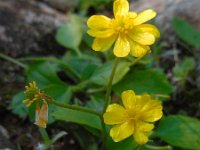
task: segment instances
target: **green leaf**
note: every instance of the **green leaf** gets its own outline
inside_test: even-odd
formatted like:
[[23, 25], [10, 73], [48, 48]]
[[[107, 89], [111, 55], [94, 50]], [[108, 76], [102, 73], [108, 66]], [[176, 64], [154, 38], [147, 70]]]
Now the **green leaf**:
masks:
[[45, 93], [57, 100], [60, 101], [67, 103], [71, 102], [70, 101], [71, 96], [72, 98], [72, 93], [69, 87], [64, 85], [54, 84], [50, 84], [46, 86], [43, 90]]
[[[55, 100], [60, 101], [65, 103], [69, 103], [71, 99], [72, 95], [72, 93], [70, 89], [71, 88], [67, 88], [69, 87], [62, 85], [50, 84], [46, 86], [43, 90], [44, 92], [55, 99]], [[49, 105], [49, 115], [48, 122], [49, 124], [53, 123], [55, 119], [53, 118], [52, 114], [55, 110], [57, 107], [53, 105]]]
[[113, 0], [80, 0], [79, 5], [80, 9], [86, 10], [91, 6], [95, 7], [96, 9], [103, 8], [101, 7], [111, 2]]
[[[57, 71], [58, 69], [56, 65], [46, 62], [42, 63], [38, 63], [29, 65], [27, 70], [26, 71], [28, 81], [36, 81], [40, 89], [50, 96], [56, 100], [61, 101], [67, 103], [69, 103], [70, 99], [71, 99], [72, 93], [69, 87], [62, 81], [61, 81], [57, 75]], [[57, 106], [51, 105], [49, 105], [49, 114], [48, 123], [50, 123], [54, 122], [54, 118], [52, 117], [52, 113], [55, 111], [56, 107]], [[28, 112], [31, 119], [32, 120], [34, 120], [35, 116], [35, 106], [31, 106], [29, 109], [29, 112]]]
[[98, 144], [94, 137], [85, 130], [82, 129], [84, 128], [79, 128], [74, 131], [71, 131], [76, 140], [80, 145], [82, 150], [98, 150]]
[[92, 95], [90, 100], [86, 102], [86, 106], [89, 108], [99, 112], [102, 112], [104, 105], [105, 101], [104, 100], [104, 95], [102, 96], [93, 95], [93, 97]]
[[90, 78], [98, 66], [94, 64], [88, 64], [84, 69], [81, 75], [81, 80], [86, 80]]
[[101, 130], [101, 122], [99, 117], [95, 115], [85, 112], [77, 111], [79, 110], [65, 109], [67, 108], [63, 109], [64, 108], [60, 109], [57, 109], [53, 114], [53, 115], [55, 118], [55, 119], [64, 121], [69, 122], [71, 122], [83, 125], [94, 128], [100, 130]]
[[169, 116], [162, 119], [154, 133], [154, 135], [159, 137], [166, 142], [174, 146], [180, 147], [181, 148], [197, 150], [200, 148], [200, 121], [194, 118], [184, 116], [180, 115], [172, 115], [174, 116]]
[[[113, 64], [114, 66], [114, 61], [109, 61], [105, 63], [96, 69], [96, 70], [93, 74], [91, 78], [91, 81], [96, 84], [99, 85], [107, 85], [107, 81], [109, 78], [112, 70]], [[130, 69], [130, 64], [131, 66], [130, 62], [124, 61], [120, 61], [117, 67], [116, 71], [116, 75], [114, 77], [113, 81], [113, 85], [120, 81], [127, 73]]]
[[11, 109], [13, 113], [18, 115], [19, 117], [24, 118], [26, 117], [28, 112], [28, 109], [23, 102], [22, 104], [22, 101], [25, 100], [25, 97], [23, 92], [19, 92], [21, 93], [16, 94], [12, 99], [11, 103], [9, 107], [9, 109]]
[[72, 49], [77, 50], [82, 39], [83, 29], [83, 23], [82, 18], [76, 15], [71, 15], [68, 22], [67, 22], [62, 26], [59, 28], [56, 35], [56, 39], [58, 43], [67, 48], [68, 48]]
[[179, 63], [181, 64], [175, 64], [177, 65], [173, 68], [173, 72], [177, 79], [178, 78], [180, 80], [185, 79], [190, 71], [194, 69], [196, 64], [194, 58], [190, 57], [185, 57], [183, 61], [184, 62]]
[[200, 44], [200, 32], [196, 30], [193, 26], [189, 24], [185, 21], [181, 19], [175, 18], [173, 21], [173, 27], [176, 33], [181, 39], [189, 44], [194, 47], [198, 47]]
[[36, 83], [40, 86], [38, 87], [43, 88], [45, 87], [49, 84], [58, 84], [65, 85], [65, 83], [61, 81], [57, 75], [57, 71], [58, 69], [56, 65], [46, 62], [42, 63], [37, 63], [29, 65], [26, 71], [27, 78], [29, 82], [36, 81]]
[[119, 95], [124, 91], [127, 90], [133, 90], [138, 94], [146, 93], [153, 94], [168, 94], [172, 92], [172, 88], [171, 84], [167, 81], [167, 79], [165, 75], [162, 71], [155, 69], [148, 69], [144, 70], [134, 70], [127, 74], [120, 82], [113, 86], [114, 91]]
[[100, 59], [99, 58], [92, 55], [89, 55], [83, 54], [82, 57], [78, 57], [78, 56], [73, 54], [70, 52], [68, 52], [62, 59], [63, 63], [65, 63], [73, 70], [81, 76], [82, 74], [85, 70], [85, 68], [92, 64], [95, 65], [100, 65], [101, 63]]
[[36, 82], [40, 89], [44, 90], [47, 94], [57, 100], [68, 103], [70, 98], [72, 94], [67, 84], [60, 80], [60, 79], [57, 74], [57, 70], [58, 70], [57, 66], [47, 62], [43, 62], [45, 63], [40, 63], [29, 65], [29, 66], [26, 72], [28, 80], [29, 81], [36, 81]]
[[120, 142], [114, 142], [109, 136], [107, 144], [107, 148], [110, 150], [134, 150], [137, 144], [135, 143], [133, 137], [130, 137]]

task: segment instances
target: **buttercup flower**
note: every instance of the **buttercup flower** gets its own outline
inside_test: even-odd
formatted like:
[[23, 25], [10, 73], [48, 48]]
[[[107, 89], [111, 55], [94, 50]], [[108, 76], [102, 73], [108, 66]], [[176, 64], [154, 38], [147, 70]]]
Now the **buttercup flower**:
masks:
[[153, 122], [157, 121], [158, 120], [162, 117], [162, 106], [160, 102], [156, 100], [152, 100], [150, 96], [146, 94], [142, 95], [135, 95], [134, 91], [130, 90], [122, 92], [122, 100], [124, 107], [118, 104], [113, 104], [109, 105], [106, 111], [103, 116], [104, 118], [104, 122], [109, 125], [114, 125], [110, 131], [110, 135], [115, 142], [118, 142], [132, 135], [137, 143], [140, 144], [144, 144], [148, 142], [148, 134], [154, 127]]
[[114, 14], [114, 18], [111, 19], [103, 15], [94, 15], [89, 18], [87, 22], [89, 29], [87, 33], [91, 36], [95, 38], [93, 42], [92, 49], [96, 51], [104, 51], [110, 48], [115, 41], [114, 50], [114, 55], [118, 57], [126, 57], [130, 52], [131, 56], [140, 57], [150, 52], [150, 47], [160, 35], [159, 31], [154, 25], [148, 24], [142, 24], [150, 20], [156, 16], [156, 12], [150, 9], [145, 10], [137, 14], [136, 12], [129, 12], [129, 4], [127, 0], [115, 0], [113, 8]]
[[[25, 90], [26, 89], [24, 93], [26, 98], [27, 99], [23, 100], [23, 103], [26, 103], [26, 106], [29, 107], [35, 102], [36, 103], [35, 124], [39, 126], [39, 127], [46, 128], [46, 125], [48, 121], [48, 105], [44, 98], [44, 94], [40, 92], [39, 88], [37, 87], [36, 82], [33, 81], [31, 84], [30, 82], [28, 86], [25, 86]], [[40, 106], [40, 100], [42, 103], [41, 109]]]

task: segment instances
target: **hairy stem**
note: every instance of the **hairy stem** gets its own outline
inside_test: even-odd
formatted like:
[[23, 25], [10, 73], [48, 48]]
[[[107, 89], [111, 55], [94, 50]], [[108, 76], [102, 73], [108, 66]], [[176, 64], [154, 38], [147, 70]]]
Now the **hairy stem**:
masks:
[[8, 56], [2, 53], [0, 53], [0, 58], [1, 58], [8, 61], [13, 63], [23, 68], [26, 68], [26, 65], [20, 62], [15, 59]]
[[85, 112], [96, 115], [101, 118], [101, 113], [98, 112], [84, 107], [75, 105], [71, 105], [60, 102], [59, 102], [48, 96], [45, 97], [48, 102], [57, 106], [70, 109], [76, 110], [80, 111]]
[[116, 57], [114, 63], [111, 74], [109, 78], [109, 79], [107, 87], [105, 99], [105, 103], [104, 107], [103, 112], [104, 113], [108, 105], [110, 100], [110, 96], [112, 89], [112, 84], [114, 77], [117, 67], [119, 59], [119, 58]]
[[101, 121], [103, 133], [102, 135], [103, 141], [102, 150], [105, 149], [106, 149], [107, 135], [106, 127], [104, 122], [103, 115], [105, 112], [107, 107], [110, 102], [110, 97], [112, 89], [112, 84], [114, 77], [117, 67], [119, 59], [119, 58], [116, 57], [114, 63], [111, 74], [109, 78], [106, 92], [105, 101], [105, 102], [101, 118]]

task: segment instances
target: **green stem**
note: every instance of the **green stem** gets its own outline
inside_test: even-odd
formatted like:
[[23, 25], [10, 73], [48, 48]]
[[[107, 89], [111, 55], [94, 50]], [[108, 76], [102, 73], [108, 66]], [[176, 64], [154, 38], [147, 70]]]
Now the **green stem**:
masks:
[[50, 103], [60, 107], [71, 109], [80, 111], [90, 113], [98, 116], [101, 117], [101, 113], [95, 111], [81, 106], [71, 105], [60, 102], [57, 101], [48, 96], [46, 97], [47, 99], [46, 100]]
[[103, 133], [102, 138], [103, 138], [103, 142], [102, 149], [106, 149], [107, 135], [106, 127], [104, 122], [103, 115], [106, 110], [107, 107], [110, 101], [110, 97], [112, 89], [112, 84], [114, 77], [117, 67], [119, 59], [119, 58], [116, 57], [114, 63], [111, 74], [109, 78], [109, 79], [106, 91], [105, 102], [103, 110], [101, 117], [101, 121]]
[[106, 128], [103, 117], [103, 113], [101, 116], [101, 120], [102, 130], [103, 131], [102, 134], [103, 143], [101, 149], [102, 150], [106, 150], [107, 137], [107, 133]]
[[80, 91], [86, 87], [90, 82], [90, 80], [86, 80], [84, 81], [79, 83], [79, 84], [72, 86], [71, 85], [71, 89], [73, 92], [77, 92]]
[[131, 64], [131, 66], [133, 66], [138, 63], [141, 59], [142, 59], [147, 55], [144, 55], [135, 59], [134, 60]]
[[75, 50], [78, 56], [81, 57], [82, 57], [82, 54], [79, 48], [76, 48]]
[[13, 63], [23, 68], [26, 68], [26, 65], [20, 62], [15, 59], [8, 56], [2, 53], [0, 53], [0, 58], [4, 59]]
[[41, 128], [39, 128], [40, 133], [43, 139], [46, 146], [50, 144], [51, 142], [51, 141], [46, 130], [47, 129]]
[[157, 150], [161, 150], [172, 149], [172, 147], [168, 145], [166, 146], [155, 146], [146, 144], [145, 147], [149, 149]]
[[135, 145], [137, 146], [133, 149], [136, 150], [140, 150], [141, 149], [141, 145]]
[[87, 91], [86, 92], [90, 94], [94, 93], [101, 92], [105, 91], [105, 87], [101, 87], [101, 88], [90, 89]]
[[105, 99], [105, 103], [104, 107], [103, 112], [104, 113], [108, 105], [110, 100], [110, 96], [112, 88], [112, 84], [114, 77], [117, 67], [119, 59], [120, 58], [116, 57], [114, 63], [110, 77], [108, 83], [106, 93]]
[[170, 96], [169, 95], [157, 94], [153, 94], [153, 96], [158, 97], [165, 98], [166, 99], [170, 99]]

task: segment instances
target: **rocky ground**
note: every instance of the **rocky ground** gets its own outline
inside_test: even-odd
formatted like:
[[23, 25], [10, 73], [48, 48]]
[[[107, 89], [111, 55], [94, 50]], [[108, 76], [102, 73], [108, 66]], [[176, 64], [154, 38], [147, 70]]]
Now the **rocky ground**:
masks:
[[[62, 55], [65, 49], [57, 44], [54, 38], [55, 32], [58, 27], [67, 20], [66, 12], [77, 5], [79, 0], [27, 0], [0, 0], [0, 51], [12, 57], [16, 57], [46, 55]], [[2, 116], [0, 122], [0, 149], [10, 148], [15, 150], [19, 142], [21, 147], [27, 149], [33, 148], [40, 138], [36, 131], [37, 129], [26, 120], [22, 122], [18, 117], [12, 114], [7, 109], [11, 98], [14, 94], [23, 89], [25, 80], [23, 76], [23, 69], [10, 63], [0, 59], [0, 115]], [[200, 30], [200, 1], [198, 0], [151, 0], [148, 1], [144, 0], [136, 0], [131, 2], [131, 9], [133, 10], [140, 11], [147, 8], [153, 8], [159, 13], [155, 23], [158, 24], [163, 32], [167, 33], [163, 38], [168, 45], [168, 47], [172, 47], [175, 45], [181, 52], [183, 48], [176, 43], [176, 37], [171, 27], [171, 20], [174, 16], [182, 18], [186, 20]], [[193, 56], [196, 57], [198, 64], [193, 77], [191, 77], [193, 82], [188, 82], [186, 88], [187, 89], [180, 89], [176, 94], [172, 95], [172, 101], [166, 104], [169, 108], [170, 113], [174, 113], [185, 110], [189, 115], [198, 117], [200, 118], [199, 100], [200, 94], [200, 60], [198, 59], [200, 56], [200, 52], [199, 48], [196, 48]], [[69, 142], [74, 139], [67, 138]], [[22, 143], [26, 143], [27, 146], [21, 145]], [[70, 149], [77, 149], [77, 147], [75, 146]], [[170, 69], [169, 67], [166, 71], [167, 73]], [[177, 101], [177, 99], [182, 99], [182, 101]], [[48, 131], [53, 134], [54, 131]], [[171, 64], [174, 64], [173, 59]], [[163, 60], [164, 62], [169, 60]], [[62, 145], [64, 143], [58, 143]], [[57, 130], [53, 128], [52, 130]]]

